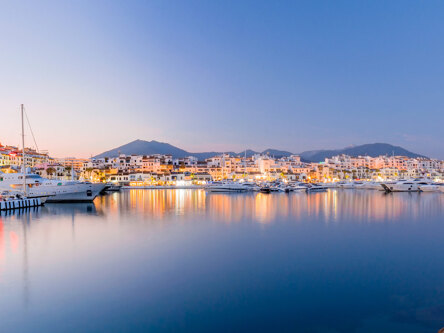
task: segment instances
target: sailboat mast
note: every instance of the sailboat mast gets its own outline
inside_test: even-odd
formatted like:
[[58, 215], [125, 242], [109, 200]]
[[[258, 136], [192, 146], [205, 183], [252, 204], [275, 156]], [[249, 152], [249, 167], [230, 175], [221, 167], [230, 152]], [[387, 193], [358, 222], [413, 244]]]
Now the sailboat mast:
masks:
[[25, 150], [24, 130], [24, 106], [25, 105], [21, 104], [21, 109], [22, 135], [22, 159], [23, 179], [23, 189], [25, 196], [26, 194], [26, 168], [25, 157], [26, 159]]

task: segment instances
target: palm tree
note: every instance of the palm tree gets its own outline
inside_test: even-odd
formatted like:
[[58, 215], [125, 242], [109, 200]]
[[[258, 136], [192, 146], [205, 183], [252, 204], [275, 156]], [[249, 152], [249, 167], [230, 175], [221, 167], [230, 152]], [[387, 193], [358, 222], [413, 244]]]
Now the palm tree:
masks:
[[65, 169], [65, 172], [67, 172], [67, 176], [71, 177], [69, 176], [71, 176], [71, 172], [72, 168], [71, 166], [67, 166], [63, 169]]
[[95, 169], [88, 167], [90, 168], [86, 168], [84, 172], [85, 172], [84, 178], [87, 179], [91, 179], [92, 173], [92, 171]]
[[48, 167], [46, 170], [46, 174], [52, 178], [52, 174], [53, 176], [56, 170], [52, 167]]

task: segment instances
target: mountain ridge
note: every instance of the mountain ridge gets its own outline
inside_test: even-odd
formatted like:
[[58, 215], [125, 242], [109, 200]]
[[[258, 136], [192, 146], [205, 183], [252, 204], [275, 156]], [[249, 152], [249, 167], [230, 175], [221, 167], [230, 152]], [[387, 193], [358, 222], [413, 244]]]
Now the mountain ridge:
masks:
[[419, 157], [426, 157], [426, 156], [411, 152], [399, 146], [395, 146], [390, 144], [384, 143], [374, 143], [370, 144], [367, 144], [355, 146], [350, 146], [342, 149], [322, 150], [318, 150], [306, 151], [299, 154], [302, 158], [309, 160], [313, 162], [319, 162], [336, 155], [340, 155], [343, 154], [351, 156], [360, 156], [367, 155], [373, 157], [384, 155], [390, 155], [412, 157], [410, 158]]
[[320, 150], [315, 150], [305, 151], [299, 154], [295, 154], [289, 151], [273, 149], [267, 149], [261, 152], [256, 151], [249, 149], [242, 151], [238, 153], [234, 152], [200, 152], [196, 153], [190, 152], [167, 143], [156, 141], [157, 140], [147, 141], [138, 139], [118, 147], [104, 152], [93, 157], [95, 158], [110, 157], [115, 157], [120, 154], [133, 155], [131, 154], [142, 155], [162, 154], [171, 155], [176, 158], [181, 158], [190, 156], [194, 156], [201, 160], [225, 153], [231, 156], [245, 156], [250, 157], [255, 154], [267, 154], [278, 158], [293, 155], [299, 155], [304, 162], [320, 162], [335, 155], [346, 154], [351, 156], [368, 155], [373, 157], [381, 155], [397, 155], [411, 157], [425, 157], [425, 156], [411, 152], [401, 147], [385, 143], [378, 143], [350, 146], [342, 149]]
[[[129, 143], [104, 152], [93, 157], [95, 158], [110, 157], [116, 157], [120, 154], [124, 154], [129, 155], [133, 154], [140, 155], [167, 154], [177, 158], [181, 158], [190, 156], [194, 156], [201, 160], [225, 153], [231, 156], [244, 156], [245, 151], [237, 153], [232, 151], [228, 152], [218, 152], [214, 151], [208, 152], [199, 152], [195, 153], [184, 150], [167, 143], [156, 141], [157, 140], [147, 141], [138, 139]], [[267, 154], [279, 157], [292, 155], [293, 153], [287, 151], [272, 149], [268, 149], [260, 152], [249, 149], [245, 150], [248, 158], [256, 154]]]

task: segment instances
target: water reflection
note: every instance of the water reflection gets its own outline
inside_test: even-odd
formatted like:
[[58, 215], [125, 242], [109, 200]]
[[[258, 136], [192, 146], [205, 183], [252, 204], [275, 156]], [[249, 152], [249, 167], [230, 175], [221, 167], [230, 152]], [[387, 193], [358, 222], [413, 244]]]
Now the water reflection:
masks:
[[263, 194], [259, 193], [229, 194], [208, 194], [200, 190], [130, 190], [99, 197], [93, 204], [49, 204], [43, 207], [9, 212], [0, 215], [0, 317], [3, 331], [142, 331], [165, 332], [183, 331], [218, 332], [232, 331], [373, 332], [436, 332], [444, 323], [444, 245], [439, 236], [444, 232], [444, 195], [437, 193], [397, 193], [388, 195], [375, 191], [331, 190], [324, 193]]
[[4, 210], [0, 211], [0, 218], [4, 217], [5, 218], [9, 217], [13, 219], [14, 219], [21, 216], [22, 215], [31, 215], [37, 217], [41, 211], [42, 207], [30, 207], [28, 208], [23, 208], [11, 210]]
[[15, 268], [22, 267], [21, 272], [22, 290], [24, 308], [27, 308], [30, 299], [31, 289], [30, 285], [29, 248], [34, 246], [29, 244], [29, 233], [34, 234], [32, 242], [37, 242], [40, 246], [44, 245], [49, 240], [49, 236], [54, 239], [60, 238], [55, 234], [61, 230], [53, 225], [48, 225], [43, 222], [48, 220], [55, 219], [61, 223], [61, 225], [66, 226], [64, 222], [68, 218], [71, 222], [71, 240], [74, 240], [76, 217], [83, 216], [101, 216], [101, 211], [96, 209], [95, 203], [73, 203], [69, 204], [47, 204], [41, 207], [34, 207], [5, 211], [1, 211], [0, 218], [0, 283], [4, 281], [4, 275], [8, 276]]
[[326, 222], [338, 222], [351, 220], [359, 222], [397, 221], [403, 216], [416, 219], [425, 218], [443, 212], [444, 202], [444, 196], [439, 193], [399, 193], [387, 194], [377, 191], [331, 190], [327, 192], [306, 194], [305, 192], [288, 194], [280, 193], [273, 194], [253, 193], [207, 193], [202, 190], [130, 190], [117, 195], [117, 193], [99, 198], [96, 202], [97, 209], [102, 213], [110, 215], [137, 215], [152, 219], [162, 219], [170, 216], [187, 218], [187, 216], [205, 216], [226, 223], [233, 223], [245, 220], [251, 220], [265, 224], [281, 219], [303, 220], [307, 218], [314, 218]]
[[[18, 264], [21, 260], [21, 279], [18, 280], [21, 281], [23, 294], [22, 295], [24, 307], [27, 308], [29, 301], [29, 278], [28, 255], [28, 243], [27, 230], [30, 224], [31, 216], [38, 216], [39, 210], [37, 206], [32, 208], [15, 210], [14, 211], [4, 212], [3, 216], [0, 216], [0, 282], [4, 282], [4, 274], [7, 273], [7, 265], [9, 260], [15, 260]], [[16, 223], [12, 229], [11, 226], [8, 222]]]

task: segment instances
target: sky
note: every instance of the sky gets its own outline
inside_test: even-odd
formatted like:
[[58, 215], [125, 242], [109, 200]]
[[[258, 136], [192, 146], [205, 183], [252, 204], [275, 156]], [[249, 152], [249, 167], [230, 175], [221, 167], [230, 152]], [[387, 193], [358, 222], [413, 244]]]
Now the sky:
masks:
[[[0, 143], [20, 144], [20, 104], [24, 104], [39, 148], [56, 157], [89, 157], [137, 139], [164, 141], [192, 152], [209, 151], [241, 151], [247, 148], [258, 150], [273, 148], [299, 152], [315, 149], [328, 149], [375, 142], [390, 143], [432, 157], [444, 159], [444, 1], [374, 0], [364, 1], [221, 1], [114, 1], [110, 0], [66, 1], [0, 1]], [[26, 137], [27, 146], [35, 146], [28, 129]]]

